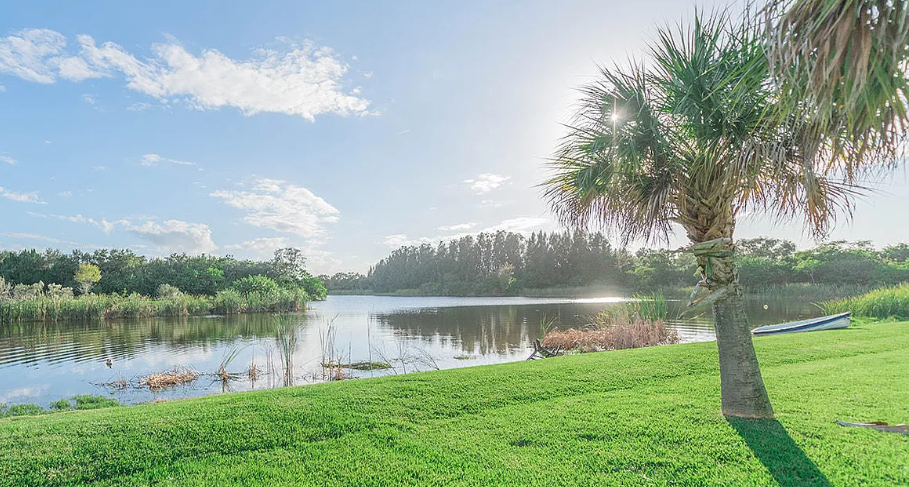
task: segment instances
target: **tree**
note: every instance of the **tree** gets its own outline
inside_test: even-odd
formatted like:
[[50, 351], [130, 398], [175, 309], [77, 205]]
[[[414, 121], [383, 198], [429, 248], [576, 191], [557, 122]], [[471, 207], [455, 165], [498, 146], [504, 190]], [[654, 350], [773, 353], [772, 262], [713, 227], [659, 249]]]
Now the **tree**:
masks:
[[101, 271], [99, 267], [93, 264], [87, 263], [82, 263], [78, 267], [74, 276], [75, 281], [80, 285], [82, 294], [88, 294], [90, 291], [92, 286], [101, 279]]
[[787, 118], [794, 111], [809, 117], [812, 125], [811, 135], [824, 137], [832, 133], [840, 133], [842, 144], [834, 150], [853, 152], [852, 157], [867, 157], [890, 163], [899, 159], [900, 147], [909, 119], [909, 0], [769, 0], [765, 9], [771, 71], [781, 88], [781, 109], [776, 114]]
[[269, 274], [273, 279], [279, 283], [297, 283], [306, 277], [309, 277], [305, 267], [306, 258], [301, 250], [297, 248], [289, 247], [275, 250], [273, 258], [270, 263], [272, 268]]
[[624, 240], [665, 240], [677, 222], [686, 232], [700, 272], [711, 297], [719, 354], [723, 413], [731, 416], [772, 417], [773, 413], [753, 347], [739, 283], [733, 239], [737, 216], [747, 209], [765, 212], [780, 222], [803, 216], [815, 237], [825, 235], [838, 210], [851, 207], [851, 197], [859, 191], [854, 178], [872, 158], [856, 158], [838, 148], [836, 134], [821, 138], [804, 117], [806, 110], [792, 111], [789, 117], [767, 116], [781, 111], [779, 87], [773, 83], [760, 24], [750, 17], [738, 22], [721, 13], [707, 16], [697, 12], [691, 25], [674, 31], [662, 29], [650, 52], [649, 67], [638, 61], [626, 67], [601, 68], [599, 80], [581, 89], [583, 100], [565, 139], [552, 160], [553, 177], [544, 183], [545, 195], [561, 222], [582, 228], [594, 224], [617, 230]]

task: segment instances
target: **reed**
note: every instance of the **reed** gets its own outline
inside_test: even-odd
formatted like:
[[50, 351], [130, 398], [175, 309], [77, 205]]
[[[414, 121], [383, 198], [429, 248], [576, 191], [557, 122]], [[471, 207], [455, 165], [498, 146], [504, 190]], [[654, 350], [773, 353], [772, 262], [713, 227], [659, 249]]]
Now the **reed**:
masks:
[[560, 347], [564, 350], [573, 350], [581, 353], [646, 347], [658, 345], [678, 343], [679, 339], [675, 331], [666, 327], [662, 320], [653, 322], [639, 320], [634, 322], [586, 329], [555, 330], [549, 333], [541, 342], [544, 347], [556, 349]]
[[849, 311], [855, 316], [869, 317], [882, 319], [889, 318], [903, 319], [909, 317], [909, 283], [903, 283], [899, 285], [877, 289], [858, 296], [832, 300], [818, 304], [828, 314], [835, 314]]
[[309, 297], [303, 289], [279, 289], [274, 292], [252, 292], [246, 297], [233, 290], [220, 291], [214, 296], [196, 296], [179, 293], [169, 293], [155, 299], [133, 293], [127, 296], [115, 295], [84, 295], [76, 298], [56, 295], [33, 296], [16, 299], [0, 300], [0, 323], [59, 321], [85, 322], [116, 319], [128, 319], [154, 317], [175, 317], [193, 315], [249, 313], [254, 312], [292, 312], [304, 310]]

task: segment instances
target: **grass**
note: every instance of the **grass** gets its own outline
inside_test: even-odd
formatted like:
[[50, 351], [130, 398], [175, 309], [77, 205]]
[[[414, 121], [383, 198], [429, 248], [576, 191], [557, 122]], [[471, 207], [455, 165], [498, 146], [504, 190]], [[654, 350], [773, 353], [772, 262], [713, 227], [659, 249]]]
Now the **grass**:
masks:
[[909, 436], [840, 426], [835, 421], [909, 423], [909, 323], [857, 321], [851, 329], [756, 338], [755, 345], [778, 418], [774, 421], [728, 421], [719, 412], [719, 379], [715, 343], [701, 343], [577, 355], [541, 360], [209, 397], [122, 408], [0, 420], [0, 484], [5, 485], [387, 485], [534, 485], [538, 486], [597, 485], [883, 485], [909, 485]]
[[827, 314], [834, 314], [849, 311], [855, 316], [879, 318], [909, 318], [909, 282], [898, 285], [874, 290], [859, 296], [828, 301], [820, 304]]
[[[50, 409], [45, 409], [36, 404], [25, 404], [7, 405], [0, 402], [0, 418], [22, 416], [33, 416], [66, 411], [99, 409], [120, 406], [119, 402], [114, 399], [100, 396], [84, 395], [78, 395], [67, 399], [61, 399], [50, 403]], [[0, 478], [0, 485], [2, 485], [2, 478]]]
[[61, 299], [46, 297], [23, 299], [0, 299], [0, 324], [9, 323], [55, 321], [76, 321], [80, 322], [135, 318], [220, 314], [231, 314], [257, 312], [290, 312], [302, 310], [309, 298], [304, 291], [280, 289], [269, 293], [251, 293], [247, 298], [232, 290], [220, 291], [216, 296], [201, 296], [181, 295], [155, 299], [137, 294], [126, 295], [86, 295], [75, 298]]

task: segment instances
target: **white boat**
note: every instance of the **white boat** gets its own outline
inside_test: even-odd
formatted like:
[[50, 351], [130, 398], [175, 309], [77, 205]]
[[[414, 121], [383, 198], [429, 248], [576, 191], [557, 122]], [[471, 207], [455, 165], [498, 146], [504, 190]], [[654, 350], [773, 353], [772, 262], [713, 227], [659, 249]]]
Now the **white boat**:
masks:
[[764, 326], [753, 329], [752, 333], [757, 336], [769, 335], [776, 334], [789, 333], [847, 328], [850, 324], [850, 312], [847, 312], [823, 317], [773, 325]]

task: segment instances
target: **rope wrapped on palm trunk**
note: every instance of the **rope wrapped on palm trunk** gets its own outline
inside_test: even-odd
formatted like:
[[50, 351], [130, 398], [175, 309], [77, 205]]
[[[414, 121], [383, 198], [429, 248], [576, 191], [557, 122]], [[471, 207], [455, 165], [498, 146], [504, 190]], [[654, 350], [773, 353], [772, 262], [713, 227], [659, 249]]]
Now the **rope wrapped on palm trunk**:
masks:
[[[716, 288], [713, 276], [713, 267], [711, 259], [716, 258], [733, 256], [732, 239], [727, 237], [723, 237], [691, 245], [683, 251], [692, 253], [695, 257], [703, 257], [705, 262], [699, 268], [702, 278], [694, 287], [686, 307], [681, 314], [688, 313], [697, 309], [702, 309], [711, 305], [716, 302], [726, 298], [732, 291], [732, 287], [728, 284]], [[702, 288], [708, 291], [701, 296], [697, 296]]]

